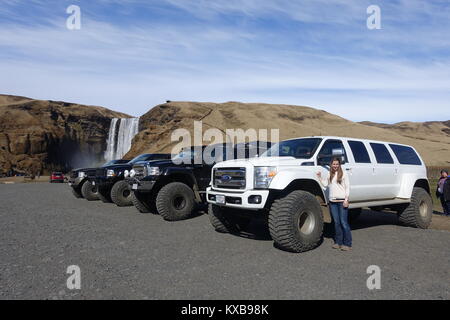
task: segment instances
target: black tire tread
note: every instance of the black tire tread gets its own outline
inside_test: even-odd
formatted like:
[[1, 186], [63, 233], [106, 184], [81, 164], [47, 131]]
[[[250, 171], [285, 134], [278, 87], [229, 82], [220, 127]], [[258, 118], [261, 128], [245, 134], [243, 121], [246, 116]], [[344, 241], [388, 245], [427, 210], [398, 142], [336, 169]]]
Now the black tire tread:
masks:
[[430, 216], [424, 220], [420, 216], [419, 208], [418, 208], [420, 204], [421, 198], [427, 198], [429, 207], [432, 213], [432, 201], [430, 195], [422, 188], [418, 187], [414, 187], [411, 197], [411, 201], [409, 205], [402, 211], [400, 211], [398, 215], [399, 221], [403, 225], [416, 228], [427, 229], [431, 222], [432, 218], [432, 214], [428, 215]]
[[[296, 190], [281, 198], [275, 200], [271, 207], [268, 222], [270, 234], [276, 245], [280, 249], [292, 252], [303, 252], [313, 249], [318, 246], [322, 239], [323, 225], [323, 218], [320, 205], [316, 199], [311, 193], [304, 191]], [[320, 232], [320, 236], [308, 243], [303, 243], [296, 238], [293, 228], [292, 219], [292, 212], [293, 210], [299, 202], [309, 202], [314, 203], [316, 207], [314, 209], [320, 212], [321, 221], [317, 221], [317, 223], [321, 223], [322, 229]]]
[[208, 213], [209, 219], [211, 224], [217, 232], [224, 233], [235, 233], [238, 231], [236, 227], [223, 215], [225, 208], [221, 208], [220, 206], [209, 204], [208, 209]]
[[87, 181], [83, 183], [81, 190], [81, 192], [84, 198], [89, 201], [95, 201], [99, 200], [98, 193], [99, 192], [94, 193], [93, 191], [92, 193], [92, 183], [89, 181]]
[[111, 199], [117, 206], [121, 207], [132, 206], [133, 204], [132, 200], [131, 199], [131, 193], [130, 191], [130, 196], [126, 198], [123, 197], [122, 193], [124, 188], [130, 189], [129, 188], [128, 184], [125, 180], [120, 180], [114, 184], [111, 190]]
[[142, 195], [133, 191], [131, 193], [131, 199], [132, 203], [135, 207], [140, 213], [150, 213], [157, 214], [157, 212], [154, 207], [149, 204], [145, 199], [142, 199]]
[[[187, 219], [192, 216], [195, 206], [195, 198], [193, 190], [187, 185], [183, 183], [179, 182], [171, 182], [160, 189], [156, 198], [156, 205], [157, 211], [165, 220], [170, 221], [176, 221], [183, 220]], [[191, 200], [191, 208], [182, 215], [174, 215], [171, 211], [169, 207], [170, 203], [169, 199], [171, 198], [171, 194], [173, 194], [177, 189], [180, 190], [185, 191], [190, 194]]]

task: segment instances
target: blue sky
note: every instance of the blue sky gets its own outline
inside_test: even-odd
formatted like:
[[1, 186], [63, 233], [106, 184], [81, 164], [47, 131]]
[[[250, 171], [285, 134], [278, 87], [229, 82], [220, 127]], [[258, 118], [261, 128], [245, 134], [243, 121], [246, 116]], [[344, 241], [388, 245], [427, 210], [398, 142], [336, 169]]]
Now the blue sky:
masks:
[[[393, 0], [389, 1], [343, 0], [128, 0], [69, 1], [1, 0], [0, 19], [0, 93], [22, 95], [39, 99], [61, 100], [103, 106], [137, 116], [144, 114], [152, 107], [167, 100], [224, 102], [231, 101], [277, 103], [303, 105], [325, 110], [354, 121], [368, 120], [381, 122], [450, 120], [450, 1]], [[67, 7], [73, 4], [81, 8], [81, 30], [66, 29]], [[366, 25], [368, 5], [378, 5], [381, 10], [381, 30], [369, 30]]]

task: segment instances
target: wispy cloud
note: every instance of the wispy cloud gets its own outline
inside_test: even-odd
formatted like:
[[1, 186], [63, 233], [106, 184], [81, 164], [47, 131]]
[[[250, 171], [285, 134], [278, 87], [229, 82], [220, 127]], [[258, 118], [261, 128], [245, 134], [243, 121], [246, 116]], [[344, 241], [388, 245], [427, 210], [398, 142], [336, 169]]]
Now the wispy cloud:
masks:
[[[148, 108], [166, 100], [229, 101], [251, 101], [308, 105], [326, 110], [353, 120], [384, 121], [450, 119], [449, 97], [450, 79], [449, 38], [446, 33], [450, 24], [445, 16], [449, 9], [447, 5], [438, 2], [400, 1], [393, 2], [381, 1], [383, 30], [369, 31], [365, 26], [367, 1], [322, 0], [308, 1], [234, 1], [198, 1], [182, 0], [148, 1], [128, 0], [74, 1], [82, 8], [82, 30], [70, 31], [65, 28], [65, 8], [73, 1], [43, 2], [8, 1], [0, 10], [0, 70], [9, 76], [1, 78], [0, 85], [5, 93], [25, 95], [37, 98], [77, 101], [81, 103], [102, 105], [136, 115], [146, 112]], [[14, 19], [2, 19], [6, 14]]]

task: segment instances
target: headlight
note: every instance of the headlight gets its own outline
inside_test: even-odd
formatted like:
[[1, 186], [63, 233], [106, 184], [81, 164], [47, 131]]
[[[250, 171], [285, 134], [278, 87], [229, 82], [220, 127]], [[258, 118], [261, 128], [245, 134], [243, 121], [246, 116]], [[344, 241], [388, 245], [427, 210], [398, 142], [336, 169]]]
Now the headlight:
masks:
[[160, 175], [160, 168], [158, 167], [149, 167], [151, 166], [147, 167], [147, 174], [150, 175]]
[[133, 178], [136, 174], [136, 171], [133, 169], [132, 169], [129, 174], [129, 176]]
[[107, 177], [114, 177], [116, 175], [114, 170], [107, 170]]
[[79, 178], [84, 178], [86, 175], [86, 173], [84, 172], [79, 172], [78, 175]]
[[124, 176], [125, 178], [129, 177], [130, 174], [128, 170], [125, 170], [124, 172]]
[[254, 178], [254, 187], [258, 189], [264, 189], [268, 188], [272, 180], [275, 176], [277, 173], [277, 168], [275, 167], [255, 167]]

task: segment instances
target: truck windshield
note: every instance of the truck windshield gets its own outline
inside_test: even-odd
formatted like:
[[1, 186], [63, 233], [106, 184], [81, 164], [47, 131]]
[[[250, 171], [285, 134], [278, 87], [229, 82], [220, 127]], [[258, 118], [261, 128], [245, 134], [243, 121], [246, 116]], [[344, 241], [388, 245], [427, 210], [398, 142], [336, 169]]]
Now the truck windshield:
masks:
[[272, 157], [276, 156], [285, 157], [293, 157], [303, 159], [307, 159], [311, 158], [314, 154], [317, 148], [322, 140], [321, 138], [302, 138], [298, 139], [283, 141], [273, 145], [271, 148], [261, 155], [261, 157]]
[[184, 160], [193, 159], [196, 157], [201, 157], [202, 153], [196, 150], [186, 149], [188, 150], [183, 150], [173, 157], [173, 160], [179, 160], [186, 159]]
[[148, 154], [144, 154], [140, 155], [134, 158], [130, 161], [127, 163], [134, 164], [138, 162], [143, 161], [144, 161], [148, 160], [149, 156]]
[[111, 166], [109, 165], [120, 164], [127, 163], [130, 161], [128, 160], [113, 160], [109, 161], [102, 165], [102, 167]]

